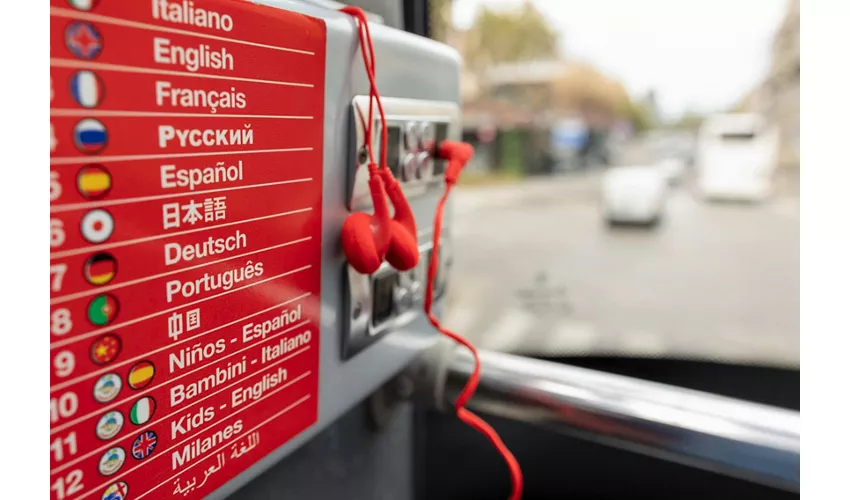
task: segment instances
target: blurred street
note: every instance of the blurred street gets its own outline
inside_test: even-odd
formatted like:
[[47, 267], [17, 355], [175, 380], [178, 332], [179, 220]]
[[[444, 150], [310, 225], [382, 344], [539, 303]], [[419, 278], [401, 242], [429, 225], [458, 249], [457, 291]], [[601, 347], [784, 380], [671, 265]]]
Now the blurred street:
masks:
[[[485, 348], [534, 355], [611, 355], [675, 357], [770, 365], [799, 365], [799, 261], [800, 89], [799, 0], [727, 5], [712, 2], [663, 5], [661, 17], [644, 2], [621, 2], [629, 8], [628, 22], [611, 26], [607, 4], [533, 1], [454, 0], [452, 15], [437, 21], [437, 36], [458, 51], [465, 63], [461, 80], [463, 136], [477, 151], [454, 195], [449, 225], [454, 244], [447, 323]], [[655, 227], [608, 227], [603, 214], [602, 179], [605, 169], [597, 165], [653, 166], [665, 177], [687, 172], [667, 198], [661, 224]], [[658, 176], [640, 168], [616, 171], [605, 186], [610, 207], [632, 198], [651, 215], [636, 215], [638, 208], [615, 209], [615, 217], [654, 219], [663, 188]], [[762, 191], [762, 171], [774, 175], [771, 199], [759, 204], [708, 203], [694, 195], [694, 163], [700, 163], [708, 186], [724, 196], [735, 190]]]
[[693, 196], [689, 178], [673, 188], [662, 224], [656, 228], [606, 227], [598, 204], [600, 172], [590, 173], [538, 178], [510, 186], [457, 188], [452, 219], [454, 261], [447, 325], [468, 336], [481, 348], [528, 354], [613, 354], [675, 357], [798, 366], [799, 360], [799, 199], [784, 193], [761, 205], [708, 204]]

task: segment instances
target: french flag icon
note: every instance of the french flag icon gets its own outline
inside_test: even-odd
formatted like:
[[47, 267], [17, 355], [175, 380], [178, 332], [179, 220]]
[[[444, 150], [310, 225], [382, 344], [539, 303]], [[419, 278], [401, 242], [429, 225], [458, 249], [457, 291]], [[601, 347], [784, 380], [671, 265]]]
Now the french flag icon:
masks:
[[100, 79], [93, 71], [83, 70], [77, 72], [72, 76], [70, 86], [70, 91], [76, 102], [81, 106], [85, 108], [95, 108], [101, 103], [104, 93], [103, 85]]

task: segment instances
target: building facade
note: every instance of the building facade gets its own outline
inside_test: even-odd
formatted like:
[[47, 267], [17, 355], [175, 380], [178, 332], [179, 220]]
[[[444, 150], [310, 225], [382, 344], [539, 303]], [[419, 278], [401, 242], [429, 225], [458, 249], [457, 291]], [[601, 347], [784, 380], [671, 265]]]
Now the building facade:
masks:
[[782, 168], [789, 169], [798, 169], [800, 149], [800, 53], [799, 28], [800, 4], [799, 0], [789, 0], [788, 10], [773, 40], [771, 64], [764, 90], [767, 119], [778, 127], [779, 137], [779, 161]]

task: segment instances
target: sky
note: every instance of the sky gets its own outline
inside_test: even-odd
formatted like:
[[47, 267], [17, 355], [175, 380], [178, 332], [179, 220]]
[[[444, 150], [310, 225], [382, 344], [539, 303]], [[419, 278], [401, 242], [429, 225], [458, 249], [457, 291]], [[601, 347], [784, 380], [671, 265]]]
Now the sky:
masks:
[[[771, 40], [784, 15], [788, 0], [531, 0], [560, 35], [561, 53], [567, 58], [587, 60], [604, 72], [620, 80], [634, 97], [639, 97], [654, 89], [662, 114], [671, 119], [686, 111], [710, 112], [729, 108], [762, 80], [769, 65]], [[458, 28], [469, 28], [480, 6], [503, 8], [521, 4], [521, 0], [454, 0], [452, 18]]]

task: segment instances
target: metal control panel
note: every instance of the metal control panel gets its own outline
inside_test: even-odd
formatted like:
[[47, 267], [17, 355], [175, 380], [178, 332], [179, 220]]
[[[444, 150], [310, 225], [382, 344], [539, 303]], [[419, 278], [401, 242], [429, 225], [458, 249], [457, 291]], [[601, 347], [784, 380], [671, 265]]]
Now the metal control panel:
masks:
[[[381, 101], [385, 112], [387, 124], [387, 145], [381, 144], [382, 134], [377, 105], [372, 102], [374, 146], [376, 156], [386, 147], [387, 165], [401, 184], [407, 198], [411, 200], [425, 196], [429, 191], [442, 189], [442, 182], [446, 161], [435, 158], [435, 146], [443, 140], [460, 136], [460, 110], [457, 103], [449, 102], [382, 97]], [[368, 185], [368, 155], [366, 151], [366, 126], [369, 115], [369, 96], [356, 96], [352, 102], [352, 120], [355, 134], [351, 155], [356, 166], [351, 184], [351, 198], [350, 207], [354, 210], [365, 210], [372, 206]]]
[[[435, 147], [443, 140], [460, 135], [459, 108], [456, 103], [435, 101], [389, 98], [382, 98], [387, 124], [386, 144], [381, 143], [382, 132], [376, 103], [372, 104], [375, 155], [386, 149], [387, 165], [399, 181], [408, 200], [413, 204], [424, 202], [431, 206], [443, 188], [444, 160], [435, 157]], [[347, 315], [347, 328], [343, 337], [343, 358], [350, 358], [389, 333], [401, 329], [423, 315], [427, 271], [433, 246], [430, 224], [423, 227], [419, 219], [420, 262], [416, 268], [406, 272], [398, 272], [386, 263], [372, 276], [362, 275], [348, 265], [345, 278], [348, 289], [346, 305]], [[352, 102], [352, 122], [355, 133], [351, 153], [355, 167], [352, 178], [350, 205], [353, 210], [369, 210], [372, 205], [368, 184], [368, 154], [365, 147], [369, 108], [369, 96], [356, 96]], [[451, 259], [450, 246], [446, 237], [440, 244], [438, 273], [434, 284], [436, 301], [444, 292]]]

